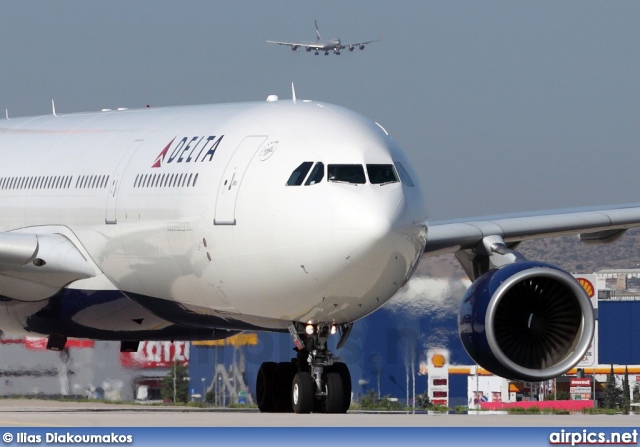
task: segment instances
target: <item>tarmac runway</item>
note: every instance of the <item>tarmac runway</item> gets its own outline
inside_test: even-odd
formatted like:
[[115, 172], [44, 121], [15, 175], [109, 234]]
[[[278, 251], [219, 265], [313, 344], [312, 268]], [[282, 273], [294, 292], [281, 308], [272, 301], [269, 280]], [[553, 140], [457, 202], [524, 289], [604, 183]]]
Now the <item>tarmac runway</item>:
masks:
[[472, 415], [460, 414], [445, 415], [427, 414], [402, 414], [350, 412], [345, 415], [323, 414], [298, 415], [294, 414], [263, 414], [253, 410], [223, 410], [202, 408], [99, 403], [91, 402], [64, 402], [23, 399], [0, 399], [0, 426], [5, 427], [640, 427], [640, 415], [519, 415], [485, 414]]

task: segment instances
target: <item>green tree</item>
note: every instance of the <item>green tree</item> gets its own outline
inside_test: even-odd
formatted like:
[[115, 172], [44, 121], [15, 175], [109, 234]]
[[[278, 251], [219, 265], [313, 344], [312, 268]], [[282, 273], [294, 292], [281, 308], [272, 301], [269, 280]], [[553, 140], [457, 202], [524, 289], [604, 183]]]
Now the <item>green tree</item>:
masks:
[[615, 409], [617, 404], [618, 404], [621, 392], [619, 388], [616, 387], [614, 369], [612, 364], [611, 369], [609, 374], [607, 377], [607, 381], [605, 386], [604, 399], [605, 408], [611, 409]]
[[629, 414], [630, 410], [630, 390], [628, 372], [628, 368], [629, 367], [625, 366], [625, 373], [623, 382], [622, 397], [621, 401], [622, 410], [624, 414]]
[[[187, 367], [181, 364], [174, 364], [167, 375], [163, 379], [161, 393], [163, 400], [173, 402], [174, 396], [174, 382], [175, 384], [175, 396], [176, 402], [188, 402], [189, 398], [188, 383], [188, 375]], [[175, 381], [174, 378], [174, 367], [175, 369]]]
[[359, 401], [361, 409], [370, 410], [395, 411], [403, 410], [403, 405], [399, 402], [395, 400], [391, 400], [391, 396], [389, 395], [384, 396], [380, 399], [377, 398], [377, 395], [373, 389], [372, 389], [364, 395], [359, 394]]
[[432, 405], [428, 396], [428, 392], [426, 392], [422, 394], [418, 394], [416, 397], [416, 406], [419, 408], [424, 410], [429, 408], [433, 406]]
[[377, 396], [374, 390], [370, 389], [365, 395], [359, 395], [359, 402], [362, 409], [366, 409], [368, 410], [373, 409], [377, 407]]

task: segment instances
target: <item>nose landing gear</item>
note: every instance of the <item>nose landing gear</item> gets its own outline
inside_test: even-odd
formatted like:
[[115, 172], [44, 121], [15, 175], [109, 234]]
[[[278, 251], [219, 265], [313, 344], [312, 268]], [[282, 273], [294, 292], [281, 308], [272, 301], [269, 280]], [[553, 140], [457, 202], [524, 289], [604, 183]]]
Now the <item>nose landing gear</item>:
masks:
[[[291, 324], [289, 329], [296, 345], [297, 356], [289, 362], [278, 363], [266, 362], [261, 365], [258, 372], [256, 390], [258, 406], [261, 412], [330, 413], [346, 413], [349, 408], [351, 400], [351, 378], [347, 365], [337, 360], [325, 345], [329, 335], [335, 331], [335, 326], [328, 325], [308, 326], [306, 332], [299, 334], [295, 325]], [[352, 324], [341, 326], [342, 338], [338, 344], [341, 348], [349, 334]]]

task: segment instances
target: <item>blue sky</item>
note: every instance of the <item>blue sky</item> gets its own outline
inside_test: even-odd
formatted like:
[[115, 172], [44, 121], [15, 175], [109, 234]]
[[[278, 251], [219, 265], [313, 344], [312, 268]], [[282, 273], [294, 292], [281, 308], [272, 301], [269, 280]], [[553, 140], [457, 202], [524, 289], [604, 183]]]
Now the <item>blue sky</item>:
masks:
[[[103, 1], [0, 2], [0, 109], [8, 109], [11, 117], [50, 113], [50, 99], [55, 99], [58, 113], [98, 110], [102, 108], [158, 106], [262, 100], [272, 93], [290, 99], [290, 84], [294, 81], [298, 97], [340, 104], [380, 122], [404, 149], [418, 172], [432, 220], [436, 220], [545, 209], [637, 202], [640, 138], [640, 2], [579, 0], [497, 1], [452, 0], [432, 1], [305, 1]], [[264, 43], [264, 39], [314, 40], [316, 18], [323, 38], [339, 37], [344, 41], [384, 38], [362, 50], [324, 57]]]

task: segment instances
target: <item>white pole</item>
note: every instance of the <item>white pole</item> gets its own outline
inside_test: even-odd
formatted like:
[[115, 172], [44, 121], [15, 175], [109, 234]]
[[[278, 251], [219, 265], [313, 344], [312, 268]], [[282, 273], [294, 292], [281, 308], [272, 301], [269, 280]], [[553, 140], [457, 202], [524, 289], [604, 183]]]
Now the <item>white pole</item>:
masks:
[[413, 358], [412, 360], [412, 385], [413, 389], [412, 391], [413, 401], [412, 405], [413, 409], [413, 413], [415, 413], [416, 407], [416, 393], [415, 372], [415, 363]]
[[175, 405], [176, 401], [176, 379], [177, 373], [176, 369], [177, 361], [177, 356], [175, 356], [175, 352], [174, 351], [174, 356], [173, 375], [173, 402]]
[[409, 372], [408, 368], [410, 367], [408, 362], [405, 363], [406, 387], [406, 407], [409, 407], [409, 396], [410, 398], [409, 391]]
[[594, 366], [593, 374], [592, 379], [593, 377], [593, 393], [592, 397], [594, 404], [594, 409], [597, 405], [595, 389], [596, 376], [595, 372], [595, 368]]
[[479, 390], [479, 384], [478, 365], [475, 366], [476, 380], [476, 410], [478, 410], [480, 405]]

